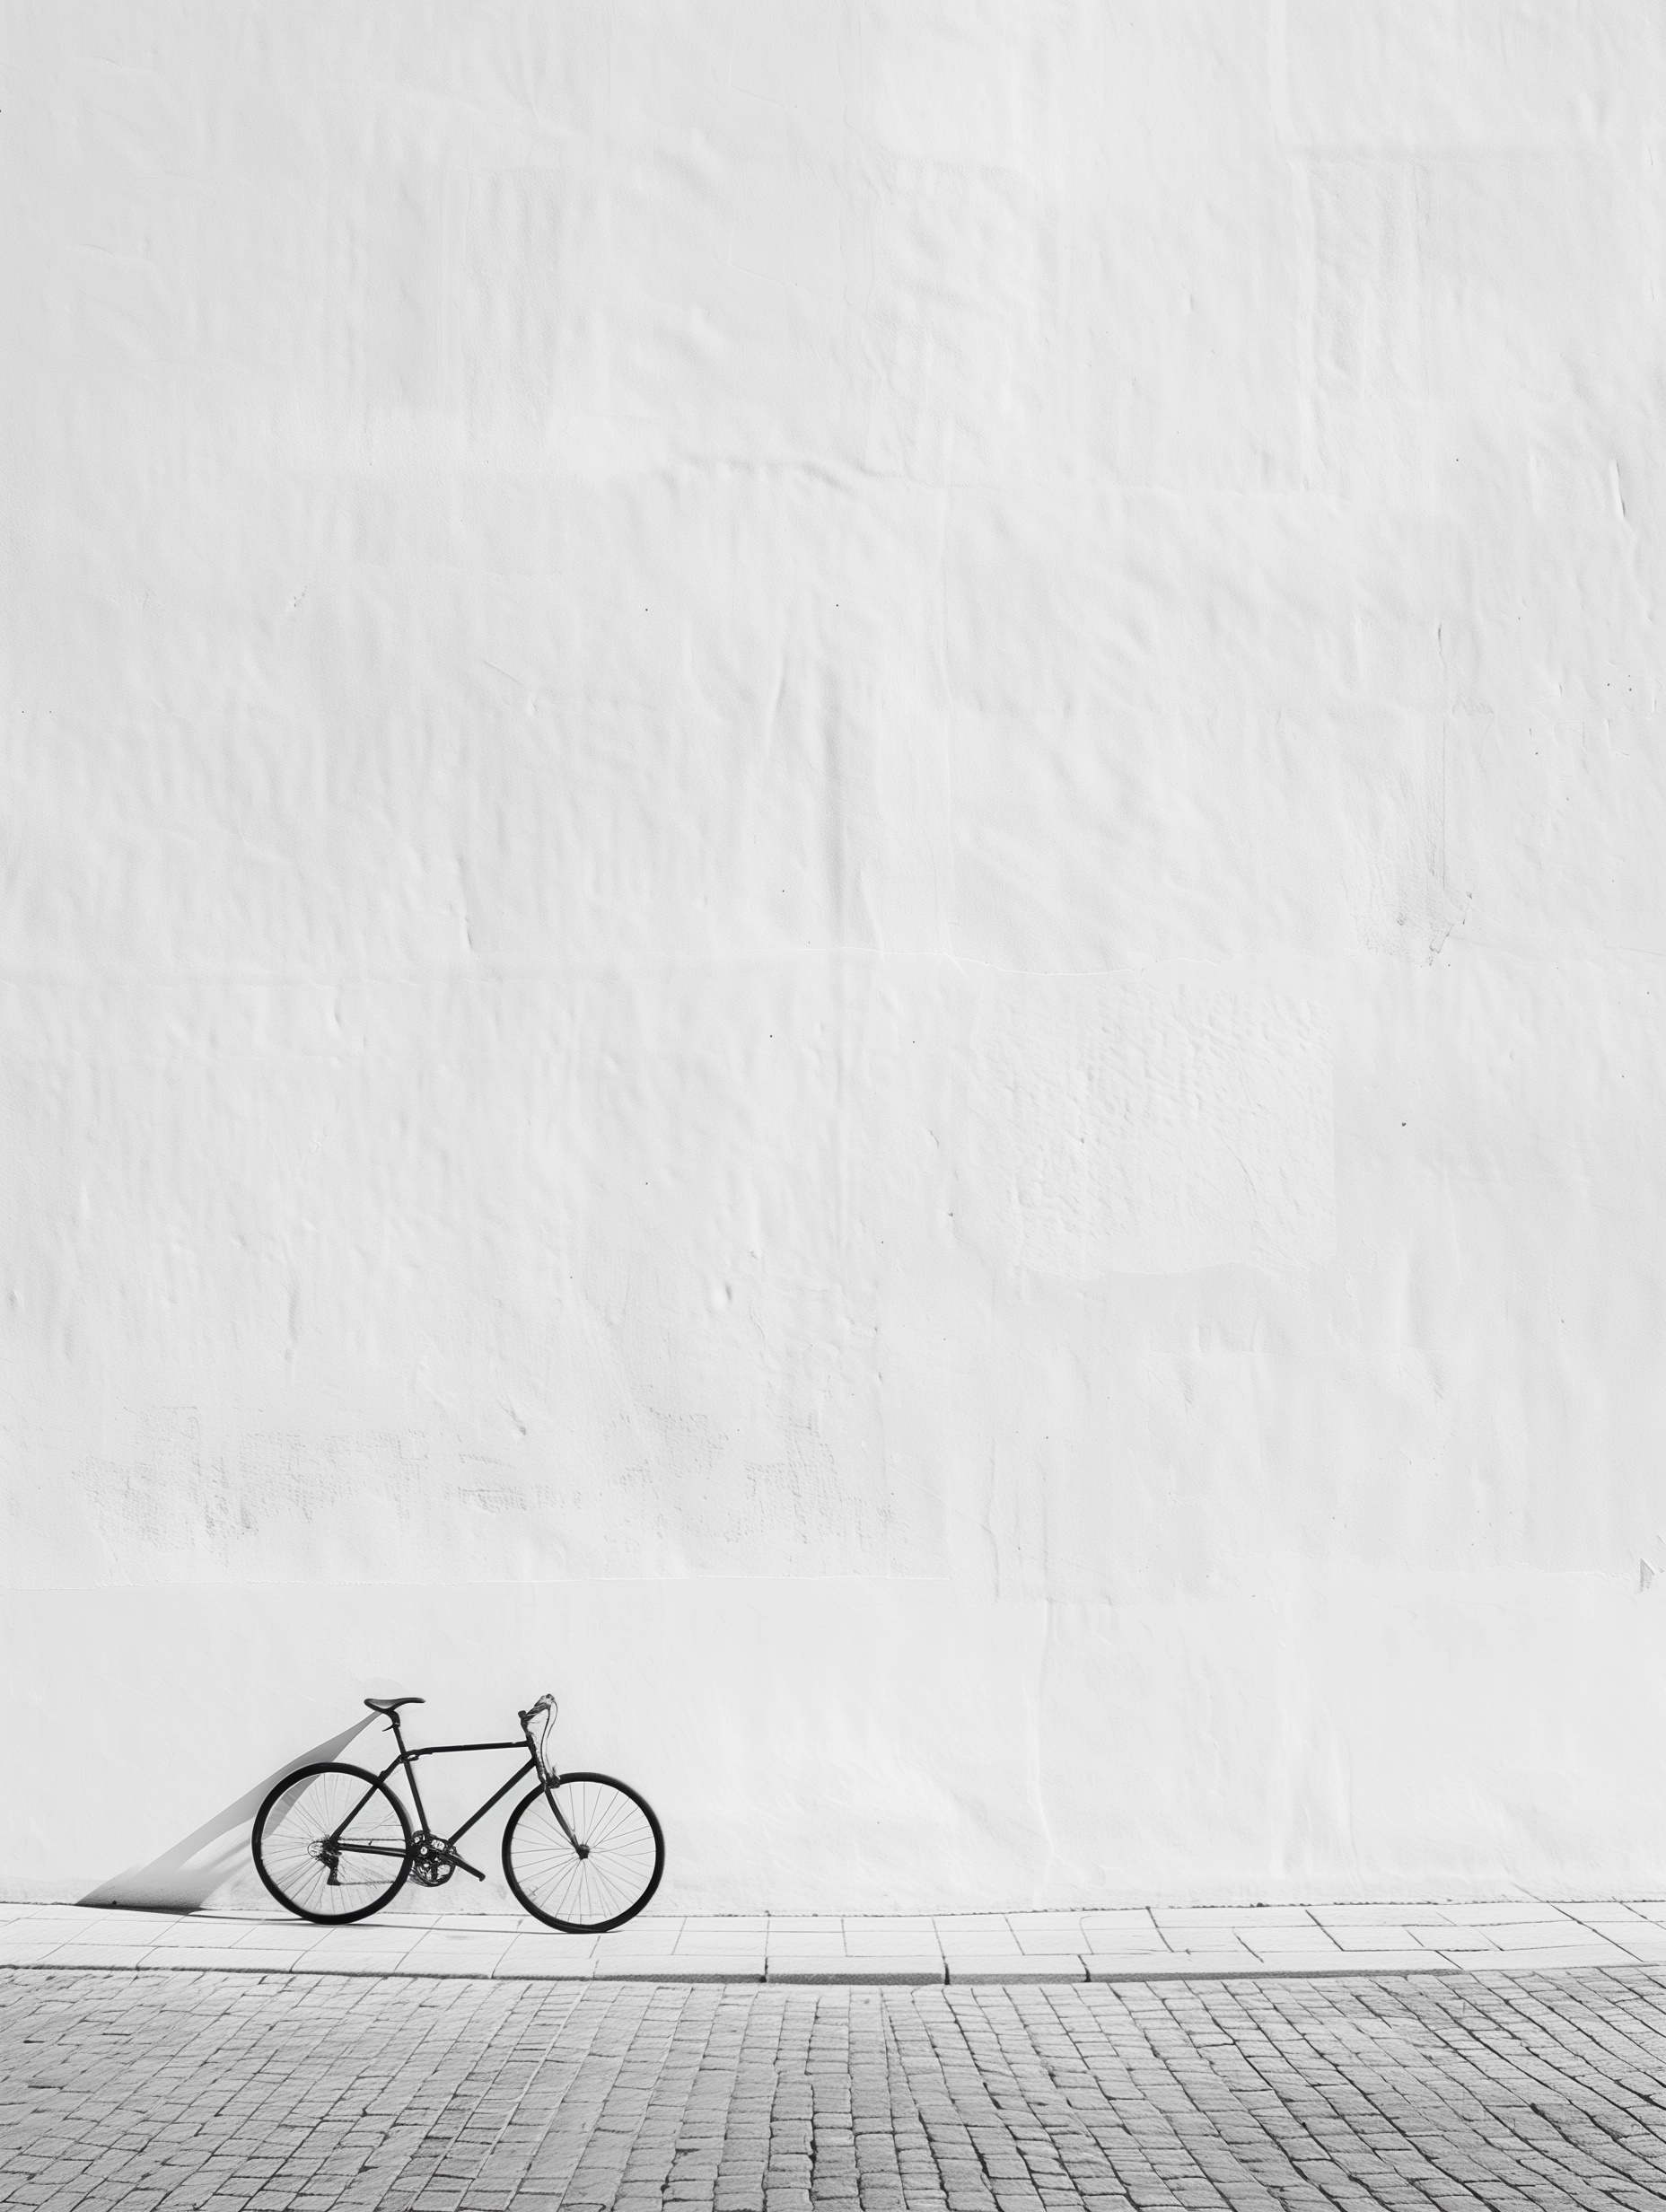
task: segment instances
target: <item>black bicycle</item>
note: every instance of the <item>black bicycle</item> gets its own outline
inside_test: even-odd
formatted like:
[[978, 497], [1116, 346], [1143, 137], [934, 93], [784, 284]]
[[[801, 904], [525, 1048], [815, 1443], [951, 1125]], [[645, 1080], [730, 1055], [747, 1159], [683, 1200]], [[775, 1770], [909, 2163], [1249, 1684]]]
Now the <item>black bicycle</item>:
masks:
[[[508, 1886], [528, 1912], [562, 1932], [595, 1934], [616, 1928], [643, 1910], [655, 1892], [664, 1867], [664, 1843], [658, 1818], [639, 1793], [610, 1777], [591, 1772], [557, 1773], [545, 1753], [557, 1701], [548, 1693], [519, 1716], [522, 1740], [408, 1749], [398, 1710], [423, 1698], [365, 1698], [366, 1707], [386, 1717], [398, 1746], [396, 1758], [378, 1774], [341, 1761], [309, 1765], [286, 1775], [266, 1797], [254, 1823], [251, 1851], [262, 1883], [283, 1907], [309, 1921], [339, 1923], [359, 1920], [386, 1906], [409, 1879], [437, 1888], [460, 1870], [486, 1880], [455, 1848], [463, 1836], [530, 1773], [538, 1784], [513, 1811], [504, 1828], [502, 1858]], [[422, 1757], [475, 1751], [523, 1750], [528, 1760], [448, 1838], [430, 1830], [414, 1765]], [[388, 1779], [401, 1766], [416, 1808], [416, 1826]]]

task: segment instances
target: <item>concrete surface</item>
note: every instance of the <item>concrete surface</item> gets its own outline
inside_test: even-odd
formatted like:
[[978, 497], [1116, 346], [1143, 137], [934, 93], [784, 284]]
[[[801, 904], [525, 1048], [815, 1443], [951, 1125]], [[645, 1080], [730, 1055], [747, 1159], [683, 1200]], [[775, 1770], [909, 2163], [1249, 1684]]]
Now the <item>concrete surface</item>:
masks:
[[661, 2212], [670, 2204], [727, 2212], [1040, 2212], [1083, 2206], [1182, 2212], [1646, 2212], [1666, 2195], [1666, 2129], [1659, 2093], [1663, 1973], [1635, 1968], [1488, 1979], [1477, 1976], [960, 1989], [747, 1989], [257, 1978], [211, 1972], [153, 1977], [0, 1971], [0, 2205], [50, 2208], [232, 2207], [254, 2212]]
[[667, 1909], [785, 1914], [1476, 1890], [1627, 1892], [1656, 1884], [1665, 1822], [1665, 889], [1660, 584], [1666, 550], [1666, 14], [1655, 0], [1132, 0], [1113, 9], [955, 0], [497, 0], [478, 6], [56, 0], [5, 9], [0, 206], [5, 822], [0, 839], [0, 1883], [64, 1900], [143, 1874], [149, 1902], [200, 1903], [223, 1868], [180, 1848], [379, 1688], [425, 1691], [432, 1735], [488, 1734], [553, 1685], [574, 1752], [644, 1787], [672, 1834]]
[[602, 1937], [575, 1937], [543, 1928], [527, 1916], [416, 1915], [393, 1909], [339, 1928], [323, 1928], [280, 1913], [176, 1915], [36, 1906], [0, 1905], [0, 1966], [431, 1976], [521, 1979], [903, 1984], [1054, 1982], [1244, 1976], [1500, 1971], [1666, 1964], [1666, 1903], [1608, 1900], [1560, 1904], [1525, 1899], [1502, 1902], [1153, 1909], [911, 1917], [698, 1917], [650, 1913]]

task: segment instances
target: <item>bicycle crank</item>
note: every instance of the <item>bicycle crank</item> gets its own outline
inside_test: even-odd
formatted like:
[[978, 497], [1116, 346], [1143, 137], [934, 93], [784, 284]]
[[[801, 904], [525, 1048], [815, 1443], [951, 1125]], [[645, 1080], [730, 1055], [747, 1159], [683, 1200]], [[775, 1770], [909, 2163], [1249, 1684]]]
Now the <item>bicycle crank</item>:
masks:
[[449, 1881], [453, 1872], [460, 1868], [484, 1883], [485, 1875], [453, 1851], [432, 1839], [425, 1838], [416, 1842], [413, 1854], [412, 1878], [422, 1886], [438, 1887]]

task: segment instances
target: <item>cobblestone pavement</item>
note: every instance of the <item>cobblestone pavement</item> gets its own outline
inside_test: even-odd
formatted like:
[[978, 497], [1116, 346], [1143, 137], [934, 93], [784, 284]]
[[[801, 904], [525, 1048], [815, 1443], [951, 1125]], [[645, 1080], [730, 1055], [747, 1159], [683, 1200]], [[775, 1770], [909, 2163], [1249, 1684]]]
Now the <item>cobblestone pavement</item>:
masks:
[[1205, 2208], [1658, 2207], [1666, 2201], [1666, 1972], [1638, 1969], [1511, 1975], [875, 1988], [505, 1983], [187, 1972], [156, 1975], [39, 1970], [0, 1972], [0, 2205], [409, 2208], [409, 2212], [505, 2212], [513, 2207], [786, 2212], [786, 2208]]

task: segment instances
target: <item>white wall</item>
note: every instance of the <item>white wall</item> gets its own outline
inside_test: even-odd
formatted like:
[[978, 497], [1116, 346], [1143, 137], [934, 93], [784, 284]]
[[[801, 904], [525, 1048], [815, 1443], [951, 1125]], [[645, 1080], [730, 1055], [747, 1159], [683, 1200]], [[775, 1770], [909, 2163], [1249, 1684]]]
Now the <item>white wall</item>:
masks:
[[1661, 1883], [1666, 1829], [1665, 1554], [1666, 764], [1661, 718], [1666, 18], [1649, 0], [1149, 0], [1144, 4], [162, 4], [49, 3], [4, 15], [5, 840], [4, 878], [4, 1883], [71, 1896], [188, 1839], [286, 1757], [347, 1725], [366, 1687], [425, 1690], [427, 1731], [493, 1730], [547, 1683], [563, 1696], [565, 1749], [640, 1781], [671, 1831], [666, 1906], [780, 1909]]

